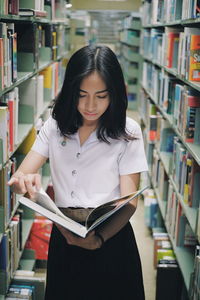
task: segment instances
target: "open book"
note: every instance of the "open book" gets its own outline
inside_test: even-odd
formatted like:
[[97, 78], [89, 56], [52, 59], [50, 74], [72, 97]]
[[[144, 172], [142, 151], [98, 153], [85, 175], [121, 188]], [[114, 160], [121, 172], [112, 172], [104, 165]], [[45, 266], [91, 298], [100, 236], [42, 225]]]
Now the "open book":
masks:
[[42, 215], [46, 217], [54, 222], [59, 224], [76, 234], [82, 237], [86, 237], [87, 233], [95, 228], [116, 212], [129, 202], [140, 195], [147, 187], [146, 187], [133, 193], [111, 201], [97, 207], [92, 210], [88, 215], [85, 222], [85, 226], [79, 223], [64, 215], [61, 211], [43, 189], [36, 193], [35, 202], [25, 197], [20, 197], [19, 202], [24, 205], [32, 209]]

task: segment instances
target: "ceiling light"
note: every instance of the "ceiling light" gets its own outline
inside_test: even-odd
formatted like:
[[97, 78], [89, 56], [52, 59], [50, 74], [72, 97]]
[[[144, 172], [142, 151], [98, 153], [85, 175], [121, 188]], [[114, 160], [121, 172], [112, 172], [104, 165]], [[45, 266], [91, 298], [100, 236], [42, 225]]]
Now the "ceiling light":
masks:
[[72, 6], [72, 4], [68, 3], [67, 5], [66, 3], [66, 8], [71, 8]]

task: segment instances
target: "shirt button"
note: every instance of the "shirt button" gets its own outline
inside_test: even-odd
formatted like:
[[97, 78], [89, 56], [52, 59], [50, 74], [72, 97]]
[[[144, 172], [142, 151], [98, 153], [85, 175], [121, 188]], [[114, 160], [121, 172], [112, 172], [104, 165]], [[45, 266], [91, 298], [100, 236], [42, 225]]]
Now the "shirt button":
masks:
[[80, 158], [81, 153], [78, 152], [76, 155], [77, 158]]
[[71, 197], [74, 198], [75, 194], [73, 190], [71, 193]]
[[77, 171], [75, 170], [72, 171], [72, 176], [76, 175]]

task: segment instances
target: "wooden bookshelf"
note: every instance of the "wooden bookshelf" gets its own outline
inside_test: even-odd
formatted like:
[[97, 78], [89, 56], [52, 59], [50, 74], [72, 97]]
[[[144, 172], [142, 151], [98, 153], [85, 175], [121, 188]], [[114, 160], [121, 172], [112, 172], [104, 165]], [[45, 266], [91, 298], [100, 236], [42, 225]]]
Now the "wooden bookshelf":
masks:
[[[1, 75], [0, 71], [0, 103], [5, 103], [6, 96], [16, 90], [20, 101], [23, 89], [26, 84], [32, 80], [39, 80], [39, 76], [47, 76], [43, 73], [50, 67], [52, 74], [58, 70], [60, 75], [58, 83], [53, 82], [52, 87], [48, 89], [43, 83], [41, 91], [33, 90], [33, 93], [39, 98], [42, 93], [42, 103], [35, 105], [35, 101], [31, 103], [32, 107], [25, 103], [23, 107], [18, 104], [22, 105], [21, 101], [15, 103], [19, 110], [18, 116], [20, 121], [16, 124], [17, 130], [17, 136], [14, 142], [14, 149], [8, 152], [8, 156], [6, 160], [4, 156], [2, 161], [0, 161], [0, 172], [2, 172], [9, 162], [11, 158], [16, 157], [18, 159], [20, 146], [29, 136], [36, 125], [39, 119], [45, 121], [48, 116], [48, 111], [60, 88], [60, 84], [63, 80], [64, 71], [69, 54], [70, 46], [70, 28], [68, 20], [65, 16], [65, 1], [59, 0], [57, 4], [59, 4], [57, 8], [60, 12], [55, 11], [48, 5], [43, 8], [48, 12], [47, 18], [33, 17], [22, 17], [18, 15], [7, 14], [1, 10], [4, 8], [0, 4], [0, 24], [13, 24], [14, 29], [17, 33], [17, 51], [15, 54], [17, 58], [16, 70], [17, 76], [14, 81], [10, 74], [14, 73], [14, 68], [9, 70], [10, 78], [2, 84]], [[21, 236], [22, 240], [21, 245], [21, 250], [14, 249], [19, 252], [19, 265], [22, 270], [33, 270], [35, 263], [34, 255], [24, 251], [25, 244], [29, 235], [34, 220], [35, 214], [31, 210], [21, 206], [18, 201], [20, 195], [17, 195], [14, 205], [8, 215], [9, 206], [0, 206], [0, 245], [5, 235], [9, 236], [12, 219], [19, 210], [22, 213], [21, 224], [22, 231]], [[6, 270], [0, 268], [0, 300], [5, 299], [9, 286], [12, 281], [16, 269], [10, 269], [10, 261], [8, 260], [9, 265]], [[49, 167], [44, 166], [44, 171], [41, 170], [42, 178], [42, 184], [45, 190], [49, 184], [50, 178]], [[30, 30], [32, 34], [26, 35], [32, 38], [28, 42], [29, 57], [28, 58], [24, 43], [20, 38], [24, 39], [23, 30]], [[49, 26], [56, 34], [55, 44], [51, 45], [51, 36], [48, 36], [49, 32], [44, 30]], [[40, 290], [36, 291], [36, 299], [42, 299], [44, 290], [42, 281], [38, 286]], [[31, 5], [27, 8], [32, 8], [34, 1], [25, 1], [26, 5]], [[46, 40], [40, 40], [39, 30], [43, 30], [43, 37]], [[24, 113], [25, 119], [21, 121], [20, 120]], [[36, 87], [38, 88], [39, 84], [38, 81]], [[7, 127], [9, 134], [10, 127]], [[35, 50], [30, 51], [30, 47]], [[3, 28], [7, 30], [8, 26]], [[3, 75], [7, 76], [7, 72]], [[23, 53], [25, 54], [23, 59]]]
[[[141, 43], [143, 47], [140, 52], [143, 57], [143, 73], [146, 71], [147, 75], [143, 74], [143, 79], [140, 83], [141, 89], [144, 100], [155, 105], [157, 110], [156, 115], [166, 121], [183, 146], [199, 166], [200, 164], [200, 144], [186, 142], [186, 138], [182, 134], [179, 128], [175, 124], [173, 112], [175, 99], [172, 100], [172, 111], [168, 113], [166, 107], [164, 108], [162, 101], [162, 96], [160, 90], [165, 87], [161, 85], [165, 74], [168, 74], [166, 78], [170, 81], [193, 89], [196, 93], [200, 92], [200, 81], [196, 81], [188, 80], [188, 69], [182, 70], [178, 61], [176, 67], [167, 67], [166, 56], [167, 51], [168, 35], [169, 32], [177, 32], [176, 29], [180, 30], [183, 34], [183, 39], [185, 38], [187, 28], [200, 28], [200, 19], [194, 5], [192, 10], [191, 8], [195, 1], [188, 0], [186, 5], [186, 0], [178, 1], [143, 1], [142, 12], [142, 36]], [[152, 179], [152, 173], [149, 178], [157, 199], [160, 211], [171, 241], [178, 263], [180, 267], [188, 294], [188, 299], [193, 300], [192, 295], [191, 276], [194, 270], [195, 255], [194, 246], [189, 247], [176, 245], [177, 242], [175, 237], [171, 235], [170, 230], [166, 222], [166, 211], [167, 201], [163, 201], [159, 193], [159, 189]], [[185, 201], [173, 177], [172, 163], [173, 153], [160, 151], [160, 141], [155, 139], [154, 144], [154, 150], [167, 175], [168, 180], [174, 191], [178, 202], [196, 239], [196, 243], [200, 242], [198, 233], [199, 221], [199, 207], [191, 207]], [[146, 131], [149, 130], [148, 111], [142, 112], [141, 121]], [[167, 10], [171, 5], [180, 5], [181, 11], [178, 12], [178, 6], [173, 11]], [[180, 54], [177, 49], [177, 58]], [[146, 144], [151, 142], [147, 139]], [[159, 3], [159, 10], [156, 5]], [[155, 96], [155, 92], [160, 94]], [[177, 47], [181, 47], [179, 43]]]

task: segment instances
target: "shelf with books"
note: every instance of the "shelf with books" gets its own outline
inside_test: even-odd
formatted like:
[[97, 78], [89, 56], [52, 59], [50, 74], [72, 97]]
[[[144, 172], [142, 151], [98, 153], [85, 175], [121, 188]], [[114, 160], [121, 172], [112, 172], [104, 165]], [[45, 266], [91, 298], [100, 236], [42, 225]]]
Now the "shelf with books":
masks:
[[156, 150], [162, 162], [170, 181], [172, 184], [175, 191], [182, 206], [186, 216], [193, 231], [194, 232], [196, 233], [197, 231], [197, 209], [192, 207], [190, 207], [184, 202], [183, 197], [179, 192], [177, 188], [176, 184], [173, 179], [169, 171], [172, 158], [172, 155], [173, 154], [161, 151], [160, 152], [157, 148]]
[[172, 22], [162, 23], [154, 24], [144, 25], [143, 28], [152, 28], [157, 27], [155, 28], [170, 26], [170, 27], [173, 26], [173, 27], [176, 26], [184, 26], [182, 27], [188, 26], [200, 24], [200, 18], [198, 18], [196, 19], [180, 20], [179, 20]]
[[142, 13], [142, 22], [143, 26], [147, 26], [152, 24], [155, 25], [160, 26], [177, 25], [182, 24], [180, 25], [195, 23], [199, 23], [199, 2], [192, 0], [171, 0], [167, 1], [157, 0], [153, 0], [149, 1], [143, 0], [141, 9]]
[[188, 248], [184, 247], [177, 247], [175, 244], [174, 240], [170, 237], [170, 239], [172, 243], [175, 254], [181, 270], [187, 290], [189, 290], [190, 281], [191, 273], [193, 272], [194, 264], [194, 251]]
[[[188, 219], [190, 225], [194, 233], [197, 233], [197, 224], [198, 210], [195, 208], [197, 207], [190, 207], [187, 202], [189, 200], [184, 200], [184, 196], [180, 194], [176, 183], [173, 178], [172, 173], [172, 166], [173, 156], [171, 152], [162, 151], [159, 149], [160, 145], [158, 145], [158, 140], [156, 145], [156, 142], [155, 145], [155, 150], [161, 161], [163, 165], [169, 180], [173, 186], [177, 196], [182, 206], [186, 216]], [[161, 144], [163, 143], [162, 139], [160, 142], [159, 140], [159, 144]], [[157, 133], [157, 135], [160, 135], [160, 133]], [[170, 126], [171, 126], [170, 122], [169, 125]], [[181, 144], [184, 145], [184, 143]]]
[[[143, 25], [141, 44], [141, 54], [143, 58], [143, 73], [141, 85], [141, 110], [144, 128], [144, 135], [147, 152], [147, 157], [150, 163], [152, 187], [157, 197], [162, 217], [174, 249], [188, 293], [194, 268], [195, 254], [195, 247], [200, 242], [199, 235], [199, 196], [200, 190], [199, 186], [200, 166], [200, 144], [197, 138], [200, 131], [198, 123], [200, 119], [200, 82], [198, 61], [192, 60], [200, 49], [194, 48], [194, 42], [200, 40], [200, 31], [195, 24], [199, 23], [199, 18], [193, 21], [184, 19], [180, 22], [181, 15], [178, 19], [171, 19], [171, 13], [168, 15], [169, 19], [157, 25], [149, 19], [156, 17], [150, 13], [149, 5], [154, 4], [167, 5], [171, 3], [181, 3], [186, 1], [153, 1], [144, 1], [148, 8], [142, 18], [148, 22]], [[163, 201], [162, 189], [160, 185], [164, 186], [167, 190], [167, 202]], [[171, 145], [171, 151], [164, 150]]]
[[[58, 0], [57, 4], [63, 2], [63, 10], [59, 5], [59, 12], [52, 11], [46, 7], [48, 12], [48, 18], [24, 17], [8, 14], [5, 10], [2, 14], [2, 3], [5, 8], [8, 3], [0, 1], [0, 103], [0, 195], [1, 200], [0, 209], [0, 293], [4, 299], [14, 273], [18, 267], [19, 262], [21, 259], [21, 265], [29, 263], [29, 269], [33, 268], [34, 260], [24, 257], [24, 247], [34, 219], [34, 214], [21, 205], [19, 205], [19, 197], [14, 197], [12, 191], [8, 191], [7, 181], [13, 173], [23, 156], [20, 152], [24, 142], [32, 133], [35, 126], [39, 131], [39, 124], [46, 120], [49, 114], [49, 108], [60, 90], [69, 51], [69, 24], [67, 20], [60, 17], [65, 11], [65, 1]], [[50, 179], [46, 170], [42, 181], [43, 187], [46, 188]], [[44, 2], [44, 1], [26, 1], [24, 3], [31, 6], [35, 3]], [[40, 290], [36, 291], [36, 298], [39, 299], [43, 296], [39, 296]], [[13, 111], [7, 106], [13, 104]], [[45, 41], [40, 38], [45, 34]], [[10, 57], [4, 54], [9, 52]], [[6, 119], [9, 113], [10, 118]], [[44, 291], [44, 281], [42, 284]], [[18, 239], [18, 245], [15, 244]], [[6, 49], [10, 51], [2, 51]], [[15, 238], [19, 235], [19, 239]]]
[[171, 175], [170, 177], [170, 182], [171, 182], [180, 202], [182, 206], [189, 223], [194, 233], [198, 232], [197, 231], [197, 209], [192, 207], [190, 207], [184, 202], [183, 197], [178, 191], [177, 187]]
[[[193, 249], [177, 246], [172, 235], [168, 232], [169, 237], [173, 247], [174, 252], [176, 256], [177, 261], [180, 267], [184, 280], [186, 286], [189, 291], [190, 277], [193, 270], [194, 262], [194, 253]], [[159, 206], [161, 214], [164, 220], [165, 220], [166, 216], [166, 207], [167, 203], [166, 203], [162, 200], [161, 199], [158, 189], [152, 180], [152, 176], [150, 174], [149, 178], [155, 193]], [[164, 223], [167, 229], [167, 225], [164, 221]]]
[[127, 87], [128, 103], [129, 109], [136, 109], [138, 100], [139, 84], [139, 79], [141, 71], [141, 57], [139, 52], [140, 34], [141, 22], [139, 13], [133, 13], [123, 19], [119, 32], [120, 54], [120, 60], [124, 74], [125, 79]]
[[198, 164], [200, 164], [200, 145], [196, 144], [189, 143], [185, 142], [185, 141], [179, 131], [178, 132], [176, 125], [175, 127], [172, 121], [172, 116], [166, 113], [157, 103], [152, 95], [144, 85], [145, 84], [141, 83], [141, 86], [149, 96], [154, 103], [156, 104], [159, 109], [160, 113], [161, 112], [165, 119], [167, 119], [170, 125], [173, 129], [184, 145], [187, 149], [192, 155], [194, 157]]
[[149, 179], [151, 183], [151, 185], [152, 185], [155, 192], [156, 197], [158, 202], [160, 211], [163, 219], [165, 218], [166, 212], [166, 201], [163, 201], [160, 196], [158, 189], [155, 185], [153, 181], [152, 182], [152, 177], [149, 171]]
[[176, 69], [168, 68], [160, 64], [160, 63], [145, 56], [143, 56], [143, 59], [159, 67], [160, 68], [161, 68], [170, 74], [174, 76], [181, 81], [189, 86], [190, 86], [196, 90], [200, 91], [200, 83], [196, 83], [188, 80], [184, 78], [178, 74]]
[[[33, 72], [17, 72], [17, 77], [18, 75], [17, 81], [15, 82], [10, 86], [6, 88], [1, 91], [0, 92], [0, 97], [6, 93], [10, 91], [21, 84], [22, 83], [27, 80], [36, 75], [40, 72], [47, 68], [49, 66], [54, 62], [53, 60], [49, 60], [51, 61], [41, 62], [41, 64], [38, 68], [38, 69]], [[68, 52], [67, 50], [64, 54], [59, 56], [55, 61], [60, 61], [68, 56]]]

